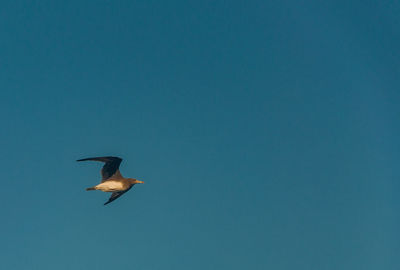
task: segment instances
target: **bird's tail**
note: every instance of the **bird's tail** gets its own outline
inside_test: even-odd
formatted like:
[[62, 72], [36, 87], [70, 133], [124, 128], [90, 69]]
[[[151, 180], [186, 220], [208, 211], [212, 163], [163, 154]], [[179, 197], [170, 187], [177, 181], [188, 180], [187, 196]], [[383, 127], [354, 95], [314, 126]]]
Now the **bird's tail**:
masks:
[[95, 187], [90, 187], [85, 189], [87, 190], [85, 191], [96, 190]]

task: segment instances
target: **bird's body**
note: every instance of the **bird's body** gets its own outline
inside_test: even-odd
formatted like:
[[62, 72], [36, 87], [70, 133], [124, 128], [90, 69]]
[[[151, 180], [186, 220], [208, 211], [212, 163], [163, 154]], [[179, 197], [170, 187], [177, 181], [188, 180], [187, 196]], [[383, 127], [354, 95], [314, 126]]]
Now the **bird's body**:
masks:
[[122, 180], [110, 180], [99, 184], [94, 187], [96, 190], [100, 190], [104, 192], [113, 192], [126, 190], [130, 185], [127, 182], [123, 181], [124, 179]]
[[101, 183], [93, 187], [88, 188], [85, 190], [100, 190], [104, 192], [113, 192], [110, 198], [105, 204], [105, 205], [111, 202], [119, 197], [132, 188], [136, 184], [145, 182], [136, 179], [130, 178], [124, 178], [121, 174], [119, 170], [119, 166], [122, 160], [121, 158], [108, 156], [109, 157], [98, 157], [81, 159], [76, 161], [89, 161], [87, 160], [104, 162], [105, 163], [101, 171], [102, 179]]

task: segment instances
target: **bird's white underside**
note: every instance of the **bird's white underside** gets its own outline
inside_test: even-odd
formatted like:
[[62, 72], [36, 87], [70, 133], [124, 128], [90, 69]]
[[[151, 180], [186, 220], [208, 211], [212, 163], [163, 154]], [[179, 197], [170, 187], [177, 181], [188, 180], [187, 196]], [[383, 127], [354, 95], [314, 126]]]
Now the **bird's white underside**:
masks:
[[120, 191], [124, 190], [123, 184], [121, 182], [117, 181], [107, 181], [100, 184], [94, 187], [98, 190], [100, 190], [106, 192], [111, 192]]

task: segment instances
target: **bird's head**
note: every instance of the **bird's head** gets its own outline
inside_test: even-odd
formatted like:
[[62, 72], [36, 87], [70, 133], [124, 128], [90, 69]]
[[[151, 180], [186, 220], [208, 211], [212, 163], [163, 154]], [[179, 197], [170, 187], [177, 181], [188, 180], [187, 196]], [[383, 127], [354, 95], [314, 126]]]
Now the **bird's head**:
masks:
[[144, 182], [143, 181], [139, 181], [139, 180], [133, 178], [129, 178], [130, 183], [133, 184], [144, 184]]

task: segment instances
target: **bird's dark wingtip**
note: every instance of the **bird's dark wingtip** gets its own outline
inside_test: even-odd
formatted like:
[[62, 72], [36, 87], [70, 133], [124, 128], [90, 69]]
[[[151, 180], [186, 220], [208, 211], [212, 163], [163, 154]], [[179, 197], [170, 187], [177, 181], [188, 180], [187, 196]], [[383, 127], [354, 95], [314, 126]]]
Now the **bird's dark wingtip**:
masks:
[[92, 159], [90, 158], [82, 158], [80, 159], [75, 160], [77, 161], [84, 161]]
[[108, 162], [119, 162], [119, 164], [122, 160], [122, 158], [113, 156], [107, 156], [103, 157], [94, 157], [79, 159], [75, 161], [93, 161]]

